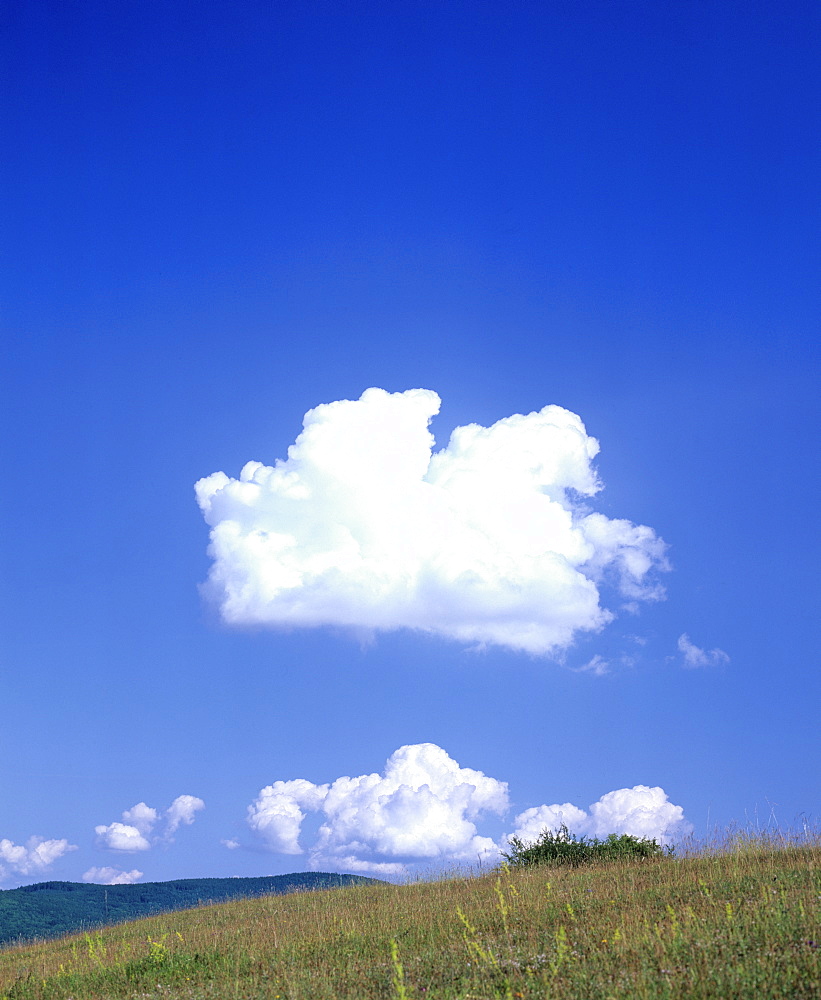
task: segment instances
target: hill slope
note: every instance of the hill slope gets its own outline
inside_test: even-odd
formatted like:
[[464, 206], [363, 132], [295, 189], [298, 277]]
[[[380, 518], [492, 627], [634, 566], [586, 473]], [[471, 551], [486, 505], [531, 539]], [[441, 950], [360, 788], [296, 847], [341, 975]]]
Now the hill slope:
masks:
[[572, 867], [544, 866], [406, 885], [353, 885], [336, 891], [267, 896], [143, 919], [82, 936], [0, 950], [0, 998], [11, 1000], [281, 1000], [463, 1000], [467, 998], [541, 1000], [717, 1000], [817, 1000], [821, 995], [821, 843], [783, 849], [765, 841], [678, 859], [665, 857]]
[[145, 916], [195, 907], [201, 904], [300, 891], [334, 888], [377, 881], [363, 876], [309, 872], [265, 877], [188, 879], [163, 882], [108, 886], [73, 882], [51, 881], [0, 891], [0, 944], [21, 940], [52, 937], [71, 932], [130, 920]]

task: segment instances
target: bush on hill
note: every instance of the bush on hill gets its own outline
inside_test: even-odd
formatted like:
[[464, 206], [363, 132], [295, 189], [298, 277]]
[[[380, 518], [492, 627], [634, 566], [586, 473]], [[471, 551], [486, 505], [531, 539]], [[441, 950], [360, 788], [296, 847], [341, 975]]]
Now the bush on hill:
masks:
[[612, 833], [605, 839], [577, 837], [563, 824], [557, 832], [546, 828], [535, 842], [527, 843], [515, 836], [509, 840], [511, 851], [502, 855], [511, 867], [525, 867], [542, 864], [563, 865], [575, 867], [588, 863], [635, 859], [672, 855], [674, 851], [672, 846], [664, 848], [653, 839], [641, 838], [625, 834], [618, 836]]

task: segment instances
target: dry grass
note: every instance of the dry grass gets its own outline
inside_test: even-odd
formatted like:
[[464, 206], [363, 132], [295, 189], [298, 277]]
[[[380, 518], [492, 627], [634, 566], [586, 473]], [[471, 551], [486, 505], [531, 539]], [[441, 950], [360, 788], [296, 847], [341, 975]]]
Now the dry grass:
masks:
[[821, 998], [821, 844], [789, 845], [749, 837], [678, 860], [664, 858], [578, 869], [538, 868], [396, 886], [364, 886], [235, 902], [143, 920], [94, 933], [0, 951], [0, 998], [41, 1000], [158, 1000], [162, 997], [302, 1000], [388, 998], [399, 1000], [482, 1000], [493, 997], [607, 1000], [611, 998], [766, 998]]

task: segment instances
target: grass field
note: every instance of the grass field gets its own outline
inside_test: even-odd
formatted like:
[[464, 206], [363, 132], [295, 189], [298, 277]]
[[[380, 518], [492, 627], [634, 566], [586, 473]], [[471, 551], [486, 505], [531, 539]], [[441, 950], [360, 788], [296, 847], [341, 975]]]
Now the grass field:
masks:
[[792, 845], [775, 838], [743, 838], [680, 858], [657, 858], [576, 868], [540, 867], [499, 871], [479, 877], [455, 876], [404, 885], [363, 886], [228, 903], [146, 919], [97, 932], [0, 950], [0, 998], [58, 1000], [241, 998], [292, 1000], [393, 998], [397, 1000], [482, 1000], [495, 997], [607, 1000], [611, 998], [799, 999], [821, 998], [821, 843], [817, 837]]

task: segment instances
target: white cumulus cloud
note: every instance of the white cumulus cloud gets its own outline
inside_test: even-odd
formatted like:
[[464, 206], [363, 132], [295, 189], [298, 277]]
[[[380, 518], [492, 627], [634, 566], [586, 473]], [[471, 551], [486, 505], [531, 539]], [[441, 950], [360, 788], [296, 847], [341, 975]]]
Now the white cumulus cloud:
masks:
[[569, 803], [564, 804], [544, 805], [527, 809], [515, 817], [516, 828], [513, 834], [526, 842], [534, 842], [546, 828], [555, 831], [564, 825], [574, 832], [579, 832], [581, 828], [587, 824], [589, 817], [583, 810]]
[[33, 835], [24, 845], [18, 845], [7, 839], [0, 839], [0, 879], [5, 879], [10, 874], [27, 876], [44, 872], [66, 853], [77, 850], [77, 846], [69, 843], [67, 839], [47, 839]]
[[318, 811], [328, 795], [329, 785], [318, 786], [304, 779], [295, 779], [288, 781], [277, 781], [261, 790], [258, 797], [248, 810], [248, 824], [253, 831], [259, 834], [271, 849], [283, 854], [299, 854], [303, 851], [298, 842], [301, 826], [307, 811]]
[[116, 821], [108, 825], [97, 825], [95, 829], [100, 845], [110, 850], [127, 853], [149, 850], [151, 846], [149, 839], [135, 826]]
[[727, 653], [720, 649], [705, 650], [692, 643], [688, 634], [684, 633], [679, 638], [677, 643], [678, 649], [683, 657], [684, 666], [690, 668], [716, 666], [728, 663], [730, 659]]
[[563, 825], [576, 835], [603, 838], [612, 833], [654, 839], [666, 844], [692, 832], [692, 825], [685, 819], [682, 807], [672, 804], [662, 788], [637, 785], [632, 788], [624, 788], [606, 793], [586, 811], [569, 803], [541, 806], [528, 809], [516, 816], [514, 822], [516, 826], [513, 834], [525, 842], [534, 842], [546, 828], [556, 832]]
[[317, 785], [303, 779], [279, 781], [263, 789], [248, 810], [248, 825], [272, 851], [290, 854], [303, 853], [298, 837], [306, 812], [319, 812], [324, 820], [309, 850], [311, 867], [395, 875], [405, 870], [405, 863], [425, 859], [475, 859], [477, 855], [496, 854], [498, 849], [491, 838], [479, 836], [475, 821], [485, 812], [502, 814], [508, 807], [507, 785], [470, 768], [463, 768], [440, 747], [427, 743], [400, 747], [386, 762], [384, 773], [339, 778], [329, 784]]
[[193, 824], [196, 812], [205, 808], [204, 800], [191, 795], [185, 794], [177, 797], [166, 811], [166, 837], [171, 837], [182, 824], [189, 825]]
[[214, 561], [206, 587], [227, 623], [286, 627], [339, 626], [373, 631], [411, 628], [476, 646], [495, 645], [539, 655], [561, 653], [579, 632], [600, 630], [615, 616], [601, 601], [608, 589], [630, 604], [663, 596], [654, 571], [666, 569], [665, 545], [651, 528], [591, 511], [589, 504], [601, 487], [592, 463], [600, 448], [577, 415], [554, 404], [527, 415], [515, 414], [488, 427], [472, 424], [455, 428], [447, 447], [435, 452], [429, 424], [441, 405], [437, 393], [422, 388], [394, 393], [371, 387], [359, 398], [320, 405], [305, 414], [304, 428], [285, 458], [270, 465], [248, 461], [236, 480], [219, 471], [195, 484], [198, 502], [211, 529], [209, 553]]
[[206, 807], [202, 799], [186, 794], [177, 797], [161, 817], [158, 811], [144, 802], [140, 802], [121, 813], [123, 822], [117, 821], [107, 825], [103, 824], [95, 827], [99, 845], [110, 850], [126, 853], [132, 853], [149, 850], [159, 840], [171, 840], [181, 824], [191, 825], [194, 821], [196, 812]]
[[132, 884], [136, 882], [143, 877], [143, 872], [136, 869], [127, 872], [113, 867], [92, 867], [82, 875], [83, 881], [87, 882], [107, 885]]
[[137, 829], [139, 833], [145, 835], [150, 834], [159, 817], [157, 811], [142, 801], [130, 809], [123, 812], [122, 817], [125, 823]]

